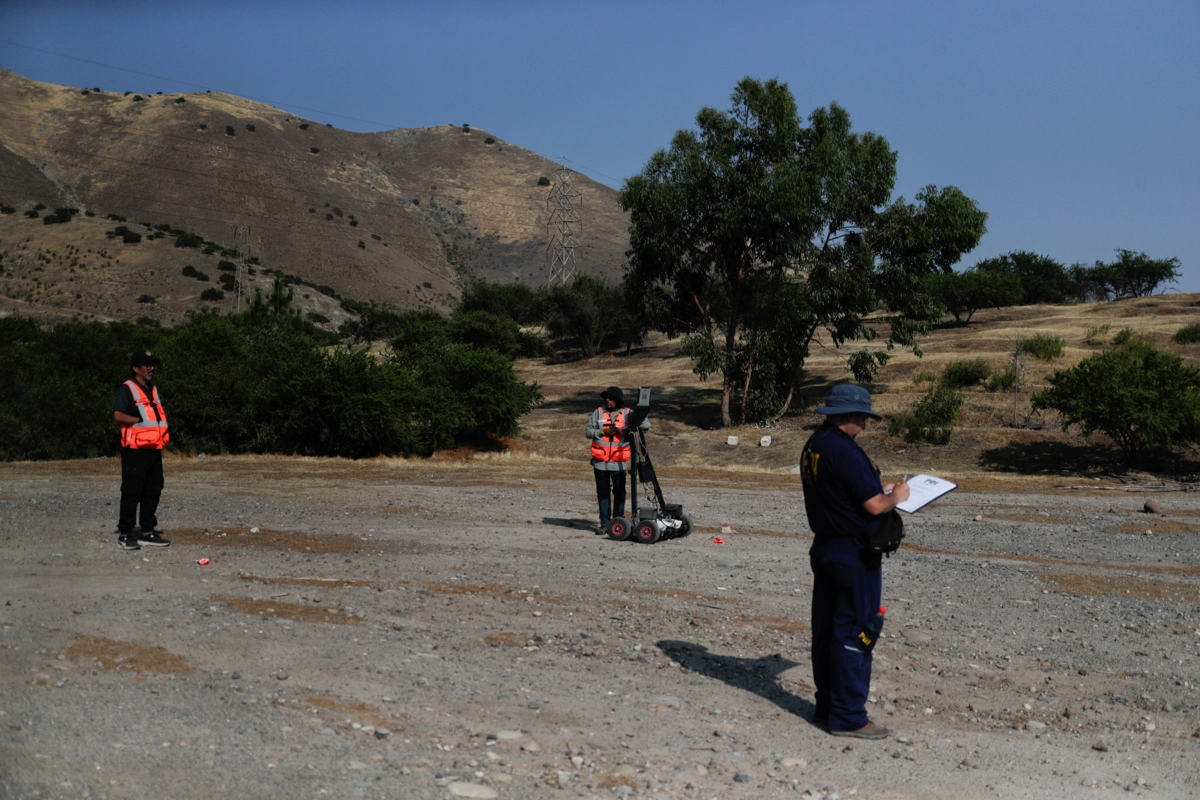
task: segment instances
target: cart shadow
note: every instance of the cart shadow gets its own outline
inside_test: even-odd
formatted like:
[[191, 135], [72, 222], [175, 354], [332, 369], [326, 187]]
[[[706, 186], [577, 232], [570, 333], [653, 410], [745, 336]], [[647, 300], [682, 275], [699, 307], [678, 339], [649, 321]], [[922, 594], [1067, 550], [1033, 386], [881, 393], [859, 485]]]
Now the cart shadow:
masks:
[[800, 664], [785, 658], [778, 654], [753, 659], [713, 654], [704, 646], [689, 642], [673, 640], [660, 640], [656, 644], [663, 653], [680, 665], [683, 669], [721, 681], [732, 687], [751, 692], [773, 703], [783, 711], [811, 722], [815, 708], [813, 702], [790, 693], [778, 684], [778, 675]]
[[594, 531], [597, 524], [589, 520], [581, 519], [571, 519], [544, 517], [541, 524], [568, 528], [577, 530]]

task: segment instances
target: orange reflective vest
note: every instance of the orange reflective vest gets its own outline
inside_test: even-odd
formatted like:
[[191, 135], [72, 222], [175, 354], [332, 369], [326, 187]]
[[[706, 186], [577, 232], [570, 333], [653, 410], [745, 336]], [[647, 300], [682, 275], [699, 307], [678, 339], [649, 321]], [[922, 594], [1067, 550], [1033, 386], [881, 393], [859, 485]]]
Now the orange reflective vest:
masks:
[[168, 421], [156, 388], [153, 388], [149, 397], [135, 380], [125, 381], [136, 404], [140, 421], [132, 425], [122, 426], [121, 433], [121, 446], [134, 449], [163, 449], [169, 441]]
[[[615, 436], [604, 435], [599, 439], [593, 441], [591, 447], [591, 456], [594, 460], [604, 462], [628, 462], [630, 458], [631, 447], [628, 441], [623, 441], [623, 433]], [[601, 428], [612, 426], [623, 428], [627, 425], [629, 409], [624, 407], [614, 412], [608, 412], [606, 408], [600, 407], [598, 411]]]

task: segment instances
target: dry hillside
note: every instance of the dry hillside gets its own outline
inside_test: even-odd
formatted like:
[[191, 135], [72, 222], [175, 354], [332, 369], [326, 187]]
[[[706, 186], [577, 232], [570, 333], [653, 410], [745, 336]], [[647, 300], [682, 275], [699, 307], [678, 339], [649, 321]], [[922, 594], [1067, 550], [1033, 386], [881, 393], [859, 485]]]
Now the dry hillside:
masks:
[[[260, 259], [262, 264], [355, 298], [385, 301], [407, 308], [446, 304], [471, 277], [542, 284], [547, 278], [547, 185], [538, 186], [539, 178], [555, 179], [555, 163], [485, 131], [452, 125], [356, 134], [303, 119], [269, 106], [220, 93], [153, 95], [97, 91], [40, 83], [0, 70], [0, 202], [17, 210], [0, 218], [0, 243], [6, 279], [53, 285], [51, 292], [9, 292], [0, 309], [50, 316], [128, 317], [130, 301], [144, 293], [162, 297], [150, 315], [169, 320], [199, 302], [195, 282], [174, 280], [184, 263], [214, 275], [219, 256], [172, 248], [172, 239], [129, 245], [104, 239], [110, 213], [134, 223], [167, 224]], [[588, 272], [617, 280], [627, 243], [626, 220], [612, 189], [577, 175], [582, 197], [581, 267]], [[79, 272], [57, 271], [56, 264], [102, 248], [110, 253], [94, 297]], [[40, 203], [48, 208], [71, 207], [97, 215], [56, 226], [22, 216]], [[29, 276], [31, 253], [43, 252], [40, 275]]]
[[[919, 470], [974, 481], [1007, 475], [1092, 476], [1123, 471], [1115, 452], [1101, 435], [1089, 446], [1073, 432], [1063, 432], [1055, 415], [1031, 411], [1030, 394], [1046, 386], [1045, 376], [1111, 346], [1113, 338], [1126, 328], [1158, 347], [1181, 355], [1187, 363], [1200, 367], [1200, 344], [1178, 345], [1170, 337], [1183, 326], [1200, 321], [1200, 294], [1174, 294], [1102, 303], [1053, 306], [1029, 306], [979, 311], [970, 325], [944, 324], [921, 339], [922, 358], [897, 349], [872, 386], [876, 409], [886, 416], [907, 410], [925, 394], [950, 363], [979, 358], [996, 371], [1012, 364], [1015, 340], [1040, 335], [1063, 339], [1063, 356], [1048, 361], [1026, 356], [1026, 375], [1018, 392], [989, 392], [982, 386], [965, 390], [965, 401], [949, 446], [907, 443], [886, 433], [886, 421], [875, 424], [860, 440], [883, 471], [905, 472], [918, 463]], [[670, 467], [789, 473], [798, 463], [800, 449], [819, 417], [811, 413], [787, 416], [771, 428], [720, 428], [720, 376], [701, 382], [693, 372], [691, 359], [679, 354], [679, 342], [655, 339], [629, 357], [609, 353], [585, 362], [520, 362], [522, 376], [539, 382], [547, 401], [525, 420], [524, 444], [543, 455], [573, 458], [584, 452], [586, 416], [598, 405], [598, 391], [608, 385], [653, 387], [653, 426], [648, 445], [657, 463]], [[853, 380], [844, 363], [848, 353], [818, 341], [807, 363], [803, 394], [792, 410], [810, 413], [834, 383]], [[1197, 463], [1185, 454], [1178, 463], [1161, 464], [1160, 475], [1196, 480]], [[764, 434], [773, 437], [769, 447], [756, 446]], [[736, 448], [725, 444], [729, 434], [740, 437]]]

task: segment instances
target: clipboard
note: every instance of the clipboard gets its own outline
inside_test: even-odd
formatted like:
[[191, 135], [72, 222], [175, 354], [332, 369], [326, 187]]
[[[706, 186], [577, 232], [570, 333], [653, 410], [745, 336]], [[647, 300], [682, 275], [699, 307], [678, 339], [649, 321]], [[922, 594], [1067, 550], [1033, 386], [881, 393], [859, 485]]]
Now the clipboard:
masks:
[[898, 504], [896, 508], [907, 513], [912, 514], [957, 488], [957, 484], [944, 479], [925, 474], [918, 474], [907, 481], [910, 491], [910, 497], [902, 503]]

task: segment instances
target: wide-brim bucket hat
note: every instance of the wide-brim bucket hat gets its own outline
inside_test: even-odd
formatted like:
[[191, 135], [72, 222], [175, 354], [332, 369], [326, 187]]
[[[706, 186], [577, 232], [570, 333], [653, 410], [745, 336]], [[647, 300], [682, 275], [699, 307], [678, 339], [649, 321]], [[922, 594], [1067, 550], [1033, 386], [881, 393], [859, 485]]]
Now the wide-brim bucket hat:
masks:
[[816, 413], [827, 415], [836, 415], [856, 413], [863, 413], [875, 419], [882, 419], [881, 415], [873, 411], [871, 396], [865, 388], [852, 384], [842, 384], [832, 387], [824, 405], [815, 409]]
[[624, 399], [623, 390], [619, 387], [615, 386], [611, 386], [600, 393], [601, 399], [611, 399], [620, 404], [624, 403]]

